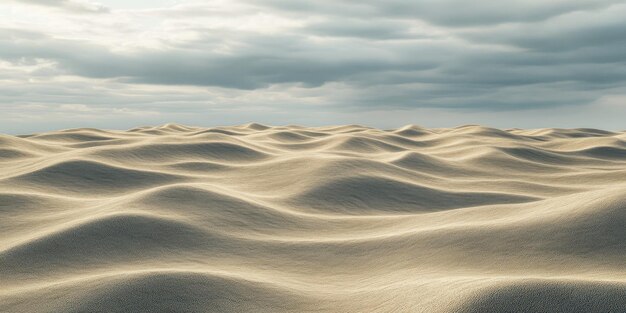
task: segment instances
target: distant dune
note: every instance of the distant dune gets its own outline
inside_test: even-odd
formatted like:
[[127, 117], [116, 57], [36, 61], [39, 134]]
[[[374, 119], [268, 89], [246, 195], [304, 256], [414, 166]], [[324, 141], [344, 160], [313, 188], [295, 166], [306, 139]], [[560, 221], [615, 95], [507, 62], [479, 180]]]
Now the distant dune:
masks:
[[626, 133], [586, 129], [499, 130], [475, 125], [439, 130], [410, 126], [385, 131], [356, 125], [310, 128], [296, 126], [272, 127], [257, 124], [229, 127], [201, 128], [170, 124], [122, 131], [75, 129], [23, 136], [0, 135], [0, 312], [531, 312], [626, 312]]

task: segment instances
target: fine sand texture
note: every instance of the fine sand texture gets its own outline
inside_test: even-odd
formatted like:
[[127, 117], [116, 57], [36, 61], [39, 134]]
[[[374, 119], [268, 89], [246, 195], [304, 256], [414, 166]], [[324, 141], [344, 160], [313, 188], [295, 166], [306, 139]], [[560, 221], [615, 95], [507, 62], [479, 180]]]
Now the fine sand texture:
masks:
[[626, 312], [626, 133], [586, 129], [496, 129], [476, 126], [432, 130], [415, 126], [383, 130], [354, 125], [310, 128], [295, 126], [272, 127], [256, 124], [229, 127], [203, 128], [169, 124], [122, 131], [76, 129], [21, 136], [0, 135], [0, 312], [536, 312]]

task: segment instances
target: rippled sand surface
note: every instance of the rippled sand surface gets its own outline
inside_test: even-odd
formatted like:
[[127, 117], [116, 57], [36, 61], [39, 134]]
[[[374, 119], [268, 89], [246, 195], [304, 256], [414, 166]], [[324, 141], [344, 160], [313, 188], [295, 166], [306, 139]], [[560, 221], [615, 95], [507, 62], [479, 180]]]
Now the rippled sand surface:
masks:
[[122, 131], [78, 129], [15, 137], [0, 134], [0, 312], [530, 312], [626, 312], [626, 133], [586, 129], [501, 130], [475, 126], [431, 130], [410, 125], [393, 131], [354, 126], [308, 128], [295, 126], [271, 127], [255, 124], [232, 127], [200, 128], [169, 124]]

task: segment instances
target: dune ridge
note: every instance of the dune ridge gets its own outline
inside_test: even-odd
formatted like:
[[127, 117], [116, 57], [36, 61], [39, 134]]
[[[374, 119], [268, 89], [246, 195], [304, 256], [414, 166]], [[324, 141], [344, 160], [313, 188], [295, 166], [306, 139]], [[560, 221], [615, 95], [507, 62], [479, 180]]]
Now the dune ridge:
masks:
[[126, 131], [74, 129], [19, 136], [0, 135], [0, 312], [530, 312], [625, 312], [626, 303], [626, 133], [591, 129], [496, 129], [475, 125], [433, 129], [410, 125], [389, 131], [356, 125], [318, 127], [250, 125], [208, 128], [171, 124], [141, 127]]

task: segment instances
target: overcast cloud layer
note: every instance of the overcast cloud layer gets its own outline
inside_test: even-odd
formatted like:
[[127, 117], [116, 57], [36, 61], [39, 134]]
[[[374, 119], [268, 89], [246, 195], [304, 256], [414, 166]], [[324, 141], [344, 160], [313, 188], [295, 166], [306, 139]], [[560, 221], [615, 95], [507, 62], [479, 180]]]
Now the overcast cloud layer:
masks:
[[320, 124], [361, 123], [381, 127], [392, 127], [410, 123], [428, 126], [453, 126], [475, 122], [498, 127], [592, 127], [610, 129], [626, 129], [626, 3], [622, 0], [554, 0], [472, 1], [450, 0], [315, 0], [225, 0], [183, 1], [111, 0], [98, 3], [82, 0], [6, 0], [0, 7], [0, 132], [21, 133], [71, 127], [129, 128], [137, 125], [176, 122], [210, 126], [254, 121], [275, 124]]

